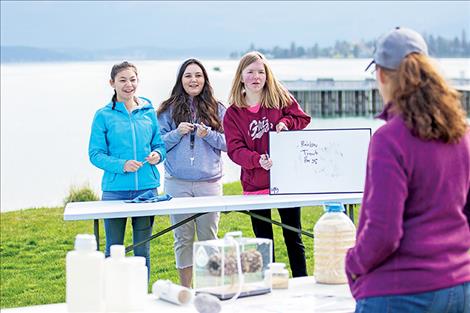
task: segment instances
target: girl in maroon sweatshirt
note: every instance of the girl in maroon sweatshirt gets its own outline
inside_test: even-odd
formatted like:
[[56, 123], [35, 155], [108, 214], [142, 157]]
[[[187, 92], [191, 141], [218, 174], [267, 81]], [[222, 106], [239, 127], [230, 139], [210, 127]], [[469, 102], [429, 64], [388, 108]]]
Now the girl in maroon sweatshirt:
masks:
[[[310, 123], [310, 117], [304, 113], [297, 102], [279, 82], [275, 77], [269, 66], [265, 57], [260, 52], [249, 52], [243, 56], [239, 63], [232, 86], [229, 99], [230, 105], [226, 112], [224, 119], [224, 126], [228, 155], [233, 161], [241, 166], [241, 181], [244, 195], [261, 194], [269, 194], [269, 171], [272, 165], [272, 161], [267, 153], [269, 145], [269, 131], [297, 130], [305, 128]], [[300, 234], [283, 228], [283, 233], [293, 277], [307, 276], [304, 246]], [[280, 209], [279, 212], [282, 223], [301, 229], [301, 214], [300, 207]], [[251, 220], [254, 233], [259, 238], [273, 239], [273, 232], [271, 224], [252, 217]], [[271, 219], [271, 210], [257, 210], [255, 213]]]

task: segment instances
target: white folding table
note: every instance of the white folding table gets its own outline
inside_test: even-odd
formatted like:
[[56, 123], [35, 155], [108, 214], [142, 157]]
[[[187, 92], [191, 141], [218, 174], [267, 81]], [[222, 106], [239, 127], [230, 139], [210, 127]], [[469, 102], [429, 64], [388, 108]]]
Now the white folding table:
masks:
[[[355, 301], [352, 296], [347, 284], [337, 285], [328, 285], [316, 283], [313, 276], [289, 279], [289, 289], [274, 289], [271, 293], [249, 297], [240, 298], [230, 304], [226, 301], [222, 301], [222, 313], [295, 313], [299, 312], [334, 313], [349, 313], [354, 312], [355, 306]], [[196, 307], [192, 304], [181, 306], [166, 302], [156, 298], [150, 294], [146, 299], [143, 312], [160, 312], [171, 313], [175, 312], [186, 313], [197, 313]], [[61, 303], [8, 309], [1, 309], [5, 313], [64, 313], [68, 311], [65, 303]]]
[[[132, 250], [134, 246], [142, 244], [167, 232], [199, 216], [209, 212], [241, 211], [254, 217], [266, 220], [272, 223], [312, 237], [310, 233], [287, 226], [275, 221], [270, 220], [248, 211], [273, 208], [283, 208], [322, 205], [326, 202], [331, 201], [337, 201], [347, 205], [360, 204], [362, 199], [362, 193], [337, 193], [333, 194], [306, 194], [284, 195], [242, 195], [220, 196], [174, 198], [168, 201], [157, 202], [153, 203], [127, 203], [123, 201], [103, 201], [73, 202], [66, 205], [64, 212], [64, 220], [70, 221], [77, 220], [94, 220], [94, 230], [99, 248], [99, 219], [110, 218], [163, 215], [176, 214], [194, 214], [193, 216], [158, 233], [153, 235], [147, 240], [132, 246], [126, 248], [126, 251]], [[354, 220], [353, 210], [350, 206], [349, 211], [350, 218]]]

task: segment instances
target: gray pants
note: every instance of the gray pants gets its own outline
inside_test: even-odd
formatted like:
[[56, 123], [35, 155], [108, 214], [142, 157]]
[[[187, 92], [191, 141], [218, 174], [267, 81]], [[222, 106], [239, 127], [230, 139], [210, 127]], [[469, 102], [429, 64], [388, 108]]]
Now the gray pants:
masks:
[[[197, 232], [197, 239], [201, 241], [208, 240], [217, 239], [218, 225], [220, 217], [219, 212], [205, 214], [174, 229], [174, 247], [176, 262], [176, 268], [181, 269], [191, 267], [193, 263], [193, 243], [195, 239], [195, 232]], [[174, 197], [189, 197], [212, 196], [217, 196], [222, 195], [223, 191], [222, 186], [221, 179], [210, 181], [198, 181], [194, 182], [182, 180], [166, 175], [164, 185], [164, 191]], [[170, 216], [171, 223], [175, 224], [195, 214], [179, 214]]]

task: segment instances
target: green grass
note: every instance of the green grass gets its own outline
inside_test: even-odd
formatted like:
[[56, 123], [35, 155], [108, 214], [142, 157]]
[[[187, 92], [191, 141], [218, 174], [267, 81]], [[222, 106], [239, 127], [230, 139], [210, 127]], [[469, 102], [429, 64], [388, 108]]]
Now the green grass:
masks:
[[[5, 308], [65, 302], [65, 257], [67, 252], [73, 249], [75, 234], [84, 233], [93, 234], [93, 221], [63, 221], [63, 206], [53, 208], [41, 208], [1, 213], [0, 248], [1, 273], [0, 290], [0, 308]], [[174, 282], [178, 283], [178, 275], [175, 267], [173, 249], [173, 237], [171, 232], [151, 241], [151, 272], [150, 285], [158, 279], [168, 279]], [[219, 238], [227, 232], [241, 230], [244, 237], [254, 237], [249, 216], [240, 212], [222, 213], [219, 228]], [[312, 232], [314, 224], [322, 213], [322, 207], [304, 207], [302, 211], [302, 225], [304, 230]], [[276, 261], [289, 264], [280, 226], [273, 226], [275, 239], [276, 255]], [[313, 239], [305, 236], [303, 238], [306, 249], [307, 264], [309, 276], [313, 274]], [[169, 216], [155, 216], [154, 233], [170, 226]], [[241, 186], [239, 182], [224, 185], [224, 195], [241, 194]], [[131, 245], [132, 228], [129, 220], [125, 238], [125, 246]], [[103, 224], [100, 220], [100, 241], [102, 250], [105, 241]], [[273, 219], [280, 221], [277, 210], [273, 210]]]

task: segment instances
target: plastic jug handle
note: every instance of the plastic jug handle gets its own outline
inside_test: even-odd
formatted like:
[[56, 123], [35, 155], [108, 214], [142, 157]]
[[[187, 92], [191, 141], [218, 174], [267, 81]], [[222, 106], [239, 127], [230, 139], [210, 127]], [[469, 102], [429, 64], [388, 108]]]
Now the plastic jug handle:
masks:
[[240, 231], [235, 231], [237, 232], [233, 232], [227, 233], [224, 237], [224, 239], [231, 242], [235, 245], [238, 274], [238, 286], [237, 290], [231, 299], [230, 299], [226, 302], [227, 306], [229, 304], [233, 304], [238, 297], [240, 296], [244, 282], [244, 276], [242, 272], [241, 261], [240, 247], [238, 243], [234, 238], [234, 236], [238, 236], [237, 235], [241, 237], [242, 232]]

